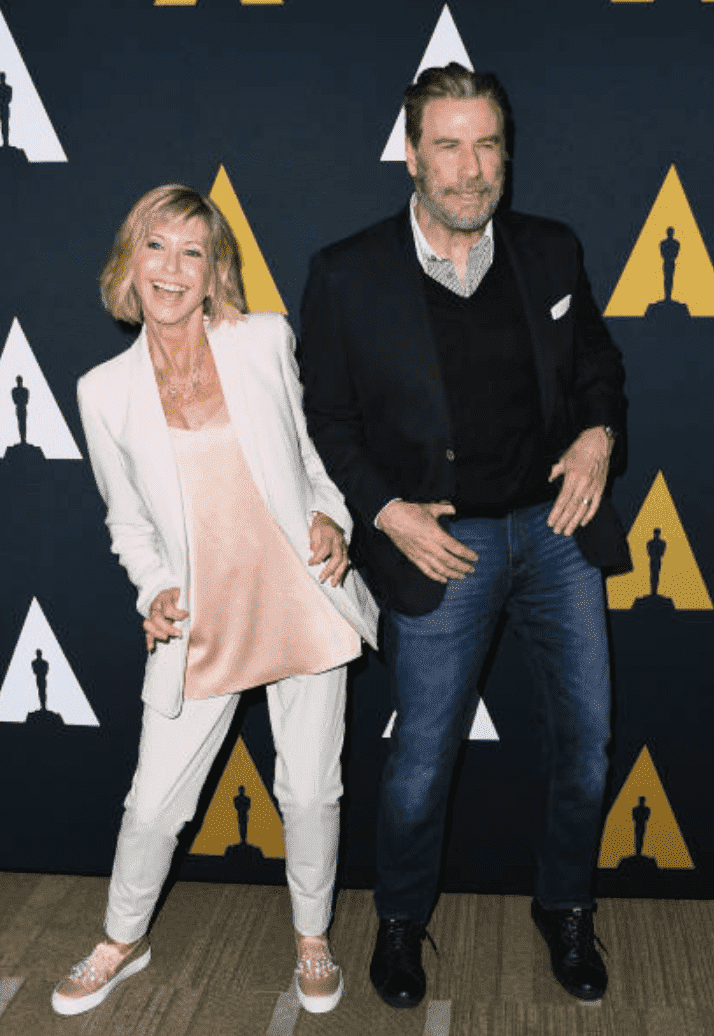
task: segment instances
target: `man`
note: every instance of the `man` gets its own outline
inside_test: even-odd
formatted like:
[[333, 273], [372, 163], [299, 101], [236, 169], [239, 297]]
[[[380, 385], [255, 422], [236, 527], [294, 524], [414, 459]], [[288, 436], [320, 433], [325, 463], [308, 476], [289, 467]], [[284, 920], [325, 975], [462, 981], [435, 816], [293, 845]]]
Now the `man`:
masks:
[[313, 260], [303, 302], [303, 368], [307, 422], [316, 447], [356, 518], [360, 562], [384, 608], [385, 647], [397, 717], [380, 789], [375, 906], [381, 920], [370, 975], [378, 994], [393, 1007], [415, 1007], [426, 992], [420, 952], [437, 889], [447, 796], [476, 681], [503, 607], [526, 643], [548, 735], [548, 795], [532, 915], [550, 947], [554, 973], [569, 993], [586, 1000], [600, 999], [608, 981], [594, 935], [591, 881], [599, 835], [609, 739], [609, 671], [601, 567], [628, 568], [627, 544], [605, 493], [613, 448], [622, 456], [625, 409], [622, 363], [590, 294], [579, 243], [563, 224], [496, 209], [503, 191], [511, 122], [508, 99], [494, 74], [474, 74], [453, 63], [424, 71], [406, 93], [406, 159], [416, 190], [407, 210], [319, 253]]

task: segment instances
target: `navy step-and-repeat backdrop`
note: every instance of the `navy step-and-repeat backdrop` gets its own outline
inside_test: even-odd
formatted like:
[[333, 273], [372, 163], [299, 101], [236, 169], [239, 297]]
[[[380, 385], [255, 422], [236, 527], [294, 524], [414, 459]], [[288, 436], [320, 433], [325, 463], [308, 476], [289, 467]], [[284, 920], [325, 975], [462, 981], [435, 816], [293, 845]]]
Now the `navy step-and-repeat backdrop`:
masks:
[[[75, 401], [77, 376], [123, 349], [130, 340], [100, 307], [96, 280], [116, 229], [137, 196], [160, 183], [184, 182], [211, 193], [233, 227], [244, 252], [248, 300], [252, 310], [282, 310], [295, 324], [309, 257], [316, 249], [399, 209], [411, 188], [404, 164], [402, 90], [421, 68], [454, 60], [499, 72], [516, 113], [513, 207], [570, 222], [582, 239], [595, 296], [625, 357], [631, 406], [629, 466], [613, 497], [629, 532], [635, 571], [607, 580], [615, 687], [613, 766], [598, 867], [599, 894], [710, 897], [714, 872], [712, 801], [714, 518], [714, 219], [712, 109], [714, 94], [714, 2], [682, 0], [241, 0], [0, 0], [0, 868], [108, 874], [125, 793], [136, 761], [144, 651], [134, 592], [110, 551], [102, 504], [94, 486]], [[526, 667], [507, 628], [482, 679], [465, 736], [454, 791], [444, 876], [447, 888], [529, 893], [535, 823], [541, 803], [540, 736]], [[181, 876], [212, 881], [284, 881], [282, 828], [272, 793], [273, 754], [264, 696], [245, 694], [176, 866]], [[348, 886], [371, 884], [377, 781], [393, 723], [383, 661], [371, 651], [352, 669], [340, 874]]]

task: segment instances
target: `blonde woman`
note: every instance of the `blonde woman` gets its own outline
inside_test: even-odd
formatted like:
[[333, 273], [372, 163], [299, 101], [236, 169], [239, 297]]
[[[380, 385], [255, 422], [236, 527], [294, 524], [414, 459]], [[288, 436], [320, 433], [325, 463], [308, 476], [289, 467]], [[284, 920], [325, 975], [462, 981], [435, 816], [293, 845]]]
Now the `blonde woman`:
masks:
[[144, 326], [131, 348], [80, 378], [78, 399], [93, 471], [105, 504], [112, 547], [136, 588], [149, 653], [142, 695], [144, 710], [138, 764], [128, 796], [115, 855], [102, 938], [57, 986], [51, 1002], [58, 1014], [77, 1014], [100, 1004], [117, 984], [149, 965], [148, 923], [170, 866], [178, 832], [194, 814], [203, 783], [230, 724], [241, 690], [265, 684], [276, 752], [275, 793], [284, 821], [287, 875], [297, 944], [296, 993], [305, 1009], [318, 1013], [335, 1007], [344, 988], [341, 970], [331, 959], [327, 939], [336, 861], [347, 662], [360, 654], [362, 639], [375, 645], [377, 608], [359, 577], [349, 566], [347, 546], [352, 524], [342, 496], [327, 475], [306, 431], [291, 330], [282, 315], [246, 313], [237, 243], [221, 213], [209, 199], [185, 187], [170, 184], [149, 192], [135, 204], [119, 231], [101, 280], [103, 301], [113, 317]]

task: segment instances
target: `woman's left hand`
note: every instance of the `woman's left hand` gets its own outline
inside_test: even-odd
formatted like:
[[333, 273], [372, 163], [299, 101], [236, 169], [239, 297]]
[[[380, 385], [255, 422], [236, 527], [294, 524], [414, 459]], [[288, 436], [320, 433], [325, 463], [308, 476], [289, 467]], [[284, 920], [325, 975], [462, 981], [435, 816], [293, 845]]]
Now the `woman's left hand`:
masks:
[[312, 553], [308, 561], [309, 566], [328, 561], [319, 577], [322, 584], [332, 575], [331, 583], [334, 587], [342, 584], [349, 568], [348, 550], [344, 537], [343, 529], [328, 516], [321, 512], [316, 512], [313, 518], [310, 530], [310, 544]]

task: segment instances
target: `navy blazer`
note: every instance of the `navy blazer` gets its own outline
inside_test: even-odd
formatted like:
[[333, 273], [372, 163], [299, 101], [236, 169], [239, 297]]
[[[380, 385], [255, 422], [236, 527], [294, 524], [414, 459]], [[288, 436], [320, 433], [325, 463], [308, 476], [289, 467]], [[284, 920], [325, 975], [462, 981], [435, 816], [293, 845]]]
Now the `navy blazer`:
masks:
[[[302, 303], [301, 365], [308, 430], [330, 476], [341, 490], [355, 520], [355, 563], [365, 567], [365, 574], [379, 602], [407, 614], [424, 614], [439, 605], [445, 586], [423, 575], [373, 524], [378, 511], [394, 497], [423, 502], [451, 499], [455, 491], [455, 467], [448, 457], [452, 443], [452, 425], [407, 210], [326, 248], [313, 257]], [[508, 211], [494, 217], [495, 247], [504, 247], [513, 267], [531, 334], [543, 415], [548, 439], [564, 451], [584, 428], [607, 424], [619, 433], [611, 472], [623, 466], [626, 404], [621, 354], [614, 344], [593, 300], [583, 265], [581, 246], [572, 231], [562, 223]], [[579, 546], [590, 562], [611, 571], [627, 571], [631, 565], [625, 536], [609, 500], [605, 498], [593, 520], [576, 534]], [[550, 308], [570, 294], [570, 305], [564, 315], [554, 320]]]

